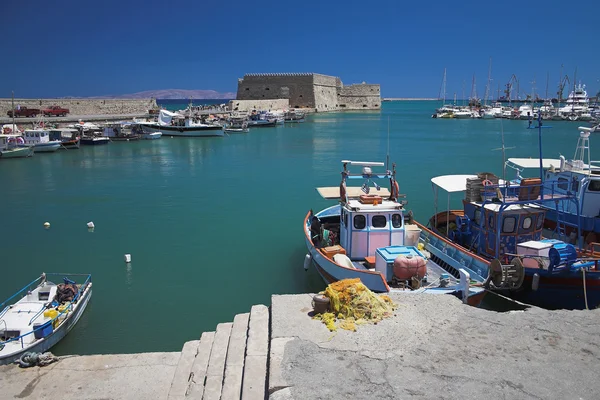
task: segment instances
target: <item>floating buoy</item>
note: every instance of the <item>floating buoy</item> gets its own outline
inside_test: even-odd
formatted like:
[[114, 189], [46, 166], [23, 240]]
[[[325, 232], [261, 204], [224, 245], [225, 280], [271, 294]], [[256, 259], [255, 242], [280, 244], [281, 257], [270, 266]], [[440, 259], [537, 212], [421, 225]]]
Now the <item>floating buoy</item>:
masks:
[[124, 257], [124, 259], [126, 263], [130, 263], [131, 261], [131, 255], [129, 254], [125, 254]]
[[90, 222], [87, 223], [87, 227], [90, 228], [94, 229], [93, 228], [95, 227], [94, 223], [90, 221]]
[[46, 222], [42, 225], [46, 228], [49, 228], [50, 227], [50, 223], [48, 222]]
[[304, 269], [306, 272], [309, 268], [311, 261], [311, 255], [307, 253], [305, 256], [304, 265]]
[[533, 276], [532, 281], [532, 289], [533, 291], [537, 291], [539, 287], [540, 275], [537, 273], [536, 272]]

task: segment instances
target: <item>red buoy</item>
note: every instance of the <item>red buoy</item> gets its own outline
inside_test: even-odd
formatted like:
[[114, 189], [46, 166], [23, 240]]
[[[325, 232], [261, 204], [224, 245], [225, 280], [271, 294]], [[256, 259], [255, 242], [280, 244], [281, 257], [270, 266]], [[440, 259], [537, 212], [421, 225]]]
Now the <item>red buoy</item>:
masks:
[[421, 279], [425, 276], [426, 272], [426, 260], [419, 256], [408, 256], [400, 255], [395, 258], [393, 266], [393, 272], [396, 277], [401, 280], [408, 280], [415, 276]]

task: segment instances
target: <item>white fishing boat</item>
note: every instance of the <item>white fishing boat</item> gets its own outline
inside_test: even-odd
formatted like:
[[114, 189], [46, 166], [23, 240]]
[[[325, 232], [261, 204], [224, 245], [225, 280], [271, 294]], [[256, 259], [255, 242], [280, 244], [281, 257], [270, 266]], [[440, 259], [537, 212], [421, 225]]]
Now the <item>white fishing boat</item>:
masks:
[[172, 136], [191, 137], [224, 136], [224, 132], [222, 126], [211, 124], [206, 124], [198, 121], [193, 117], [171, 112], [166, 110], [160, 110], [157, 122], [138, 122], [139, 127], [141, 127], [143, 133], [154, 133], [159, 132], [163, 135]]
[[[0, 305], [0, 365], [12, 363], [19, 359], [25, 352], [45, 352], [61, 340], [77, 323], [84, 311], [91, 297], [92, 291], [91, 275], [66, 274], [43, 274], [37, 278]], [[48, 280], [49, 277], [60, 279], [64, 282], [57, 284]], [[70, 279], [79, 279], [79, 283]]]
[[31, 147], [34, 152], [54, 152], [58, 150], [61, 146], [61, 140], [50, 140], [50, 131], [43, 129], [35, 129], [31, 130], [25, 130], [24, 137], [24, 143], [18, 146], [25, 147]]

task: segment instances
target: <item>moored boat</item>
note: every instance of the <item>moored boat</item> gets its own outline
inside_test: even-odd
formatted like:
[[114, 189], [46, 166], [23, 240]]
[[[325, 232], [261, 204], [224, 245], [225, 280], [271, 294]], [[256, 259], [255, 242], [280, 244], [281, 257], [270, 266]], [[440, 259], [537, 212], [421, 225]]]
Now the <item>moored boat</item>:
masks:
[[448, 206], [451, 193], [464, 192], [463, 209], [435, 212], [428, 222], [428, 229], [449, 241], [493, 263], [522, 263], [524, 270], [523, 284], [520, 289], [509, 292], [509, 296], [519, 301], [551, 309], [560, 308], [577, 309], [594, 308], [600, 305], [600, 271], [597, 264], [599, 259], [579, 258], [574, 245], [555, 239], [545, 239], [542, 235], [547, 208], [561, 200], [575, 200], [572, 195], [558, 192], [558, 182], [543, 182], [538, 178], [522, 179], [518, 184], [502, 181], [489, 172], [477, 175], [451, 175], [435, 177], [431, 180], [436, 195], [435, 204], [438, 204], [437, 195], [440, 188], [448, 193]]
[[225, 136], [221, 125], [209, 124], [196, 121], [194, 117], [171, 112], [166, 110], [160, 110], [159, 117], [157, 122], [136, 122], [141, 129], [143, 133], [154, 133], [159, 132], [163, 135], [171, 136], [192, 137]]
[[24, 143], [23, 137], [19, 134], [0, 134], [0, 158], [5, 159], [12, 158], [16, 158], [31, 157], [33, 154], [33, 148], [29, 147], [19, 147], [19, 143]]
[[96, 135], [89, 134], [87, 135], [83, 135], [80, 139], [80, 143], [83, 145], [104, 145], [109, 143], [110, 139], [107, 137]]
[[59, 140], [61, 144], [60, 148], [65, 149], [80, 149], [80, 134], [79, 130], [72, 128], [64, 128], [60, 129], [50, 129], [50, 140]]
[[[91, 275], [69, 274], [43, 274], [0, 305], [0, 365], [12, 363], [19, 359], [25, 352], [45, 352], [61, 340], [77, 323], [84, 311], [91, 297], [92, 291]], [[62, 279], [63, 283], [57, 284], [47, 280], [48, 276]], [[70, 279], [77, 279], [78, 282]]]
[[31, 147], [35, 153], [42, 152], [55, 152], [60, 148], [61, 144], [61, 140], [50, 140], [50, 134], [48, 130], [42, 129], [35, 129], [31, 130], [25, 130], [24, 137], [24, 143], [18, 146], [25, 147]]
[[[343, 160], [342, 181], [339, 186], [316, 188], [322, 197], [340, 202], [316, 213], [309, 211], [303, 225], [308, 252], [305, 262], [306, 269], [311, 262], [327, 283], [349, 278], [358, 278], [373, 292], [403, 291], [437, 293], [462, 293], [463, 299], [474, 305], [478, 304], [485, 294], [484, 283], [485, 273], [478, 282], [479, 286], [469, 286], [470, 279], [478, 280], [464, 268], [461, 260], [474, 258], [467, 252], [455, 247], [464, 258], [445, 258], [445, 265], [452, 267], [455, 275], [431, 258], [427, 244], [419, 241], [421, 230], [404, 207], [406, 201], [400, 199], [399, 186], [396, 180], [395, 164], [391, 170], [375, 173], [371, 167], [382, 167], [384, 163]], [[347, 186], [347, 182], [355, 179], [363, 180], [362, 187]], [[389, 191], [375, 182], [379, 179], [391, 182]], [[362, 173], [351, 173], [348, 166], [362, 166]]]

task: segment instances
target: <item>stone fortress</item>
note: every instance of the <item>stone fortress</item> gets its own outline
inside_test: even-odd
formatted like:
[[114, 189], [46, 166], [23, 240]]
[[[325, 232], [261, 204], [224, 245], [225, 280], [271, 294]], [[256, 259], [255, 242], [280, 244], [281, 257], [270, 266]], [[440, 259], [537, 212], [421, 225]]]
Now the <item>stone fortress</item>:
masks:
[[380, 84], [355, 84], [344, 86], [340, 78], [336, 77], [313, 73], [265, 73], [263, 74], [246, 74], [243, 78], [239, 79], [236, 100], [230, 101], [231, 110], [243, 111], [253, 109], [301, 108], [308, 111], [321, 112], [347, 110], [378, 110], [381, 106]]

